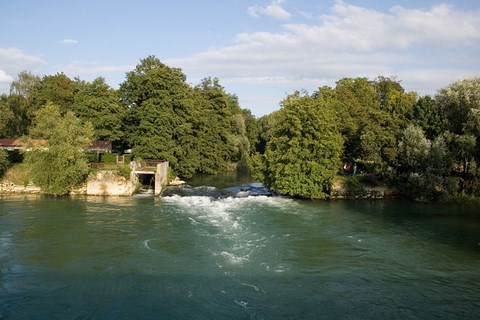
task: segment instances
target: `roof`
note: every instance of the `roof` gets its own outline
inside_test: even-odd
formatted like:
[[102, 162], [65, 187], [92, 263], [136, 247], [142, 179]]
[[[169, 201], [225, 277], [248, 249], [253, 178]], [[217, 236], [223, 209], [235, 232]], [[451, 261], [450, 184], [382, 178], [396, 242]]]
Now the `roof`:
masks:
[[[23, 141], [19, 139], [0, 139], [0, 149], [15, 150], [19, 150], [23, 149], [27, 147], [27, 142]], [[91, 142], [89, 146], [87, 147], [87, 151], [112, 152], [112, 142], [103, 140], [97, 140]], [[35, 146], [41, 146], [48, 142], [44, 139], [35, 139], [30, 142]]]
[[[23, 149], [27, 146], [27, 142], [19, 139], [0, 139], [0, 149], [15, 150]], [[41, 139], [35, 139], [31, 141], [34, 146], [40, 146], [45, 144], [47, 140]]]

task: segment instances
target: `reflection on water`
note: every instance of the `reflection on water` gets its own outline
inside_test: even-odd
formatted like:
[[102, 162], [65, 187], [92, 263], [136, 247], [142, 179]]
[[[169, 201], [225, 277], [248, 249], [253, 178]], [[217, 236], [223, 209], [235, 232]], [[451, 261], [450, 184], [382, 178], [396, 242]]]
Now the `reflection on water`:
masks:
[[399, 201], [346, 201], [320, 202], [261, 196], [241, 198], [194, 195], [183, 197], [175, 195], [158, 198], [140, 195], [135, 197], [21, 198], [2, 198], [0, 205], [0, 318], [49, 319], [77, 318], [82, 319], [132, 319], [311, 319], [322, 318], [345, 319], [477, 319], [480, 312], [480, 216], [477, 208], [454, 205], [417, 204]]

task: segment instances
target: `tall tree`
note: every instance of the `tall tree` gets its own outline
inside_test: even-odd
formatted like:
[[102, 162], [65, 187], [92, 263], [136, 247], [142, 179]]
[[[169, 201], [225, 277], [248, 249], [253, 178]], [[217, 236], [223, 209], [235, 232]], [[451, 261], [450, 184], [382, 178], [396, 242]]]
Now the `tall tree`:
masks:
[[432, 140], [441, 134], [445, 129], [446, 123], [446, 119], [442, 116], [441, 112], [434, 99], [432, 99], [429, 95], [419, 98], [415, 105], [409, 118], [423, 129], [427, 138]]
[[480, 77], [476, 77], [454, 82], [438, 91], [435, 99], [442, 114], [447, 120], [446, 129], [450, 132], [445, 134], [450, 153], [459, 165], [464, 173], [468, 173], [470, 164], [474, 159], [476, 163], [480, 163]]
[[451, 132], [457, 134], [467, 134], [469, 133], [476, 134], [468, 130], [473, 128], [467, 125], [468, 123], [477, 122], [480, 115], [480, 77], [476, 77], [454, 82], [438, 91], [435, 99], [443, 115], [448, 121], [447, 129]]
[[66, 194], [74, 187], [83, 181], [88, 173], [89, 169], [86, 155], [84, 150], [91, 141], [93, 133], [91, 124], [82, 124], [80, 120], [70, 111], [62, 115], [59, 107], [51, 103], [47, 103], [46, 106], [39, 110], [35, 118], [34, 124], [30, 132], [30, 138], [35, 139], [46, 139], [44, 144], [35, 143], [35, 140], [31, 140], [31, 150], [25, 152], [25, 162], [30, 167], [31, 175], [33, 182], [42, 189], [43, 193], [54, 195], [61, 195]]
[[40, 77], [34, 75], [30, 72], [26, 71], [21, 71], [18, 75], [16, 80], [11, 83], [10, 90], [10, 94], [13, 94], [23, 96], [30, 103], [35, 93], [39, 89], [40, 83]]
[[338, 130], [338, 123], [333, 106], [326, 102], [307, 95], [296, 93], [287, 97], [282, 103], [282, 108], [275, 114], [276, 120], [276, 125], [270, 129], [269, 138], [263, 158], [262, 175], [265, 179], [266, 184], [279, 193], [292, 196], [307, 198], [325, 198], [330, 190], [332, 181], [337, 172], [340, 161], [343, 140]]
[[74, 99], [74, 92], [75, 88], [74, 83], [70, 78], [63, 73], [56, 73], [58, 74], [44, 76], [40, 82], [39, 88], [34, 93], [33, 98], [38, 109], [44, 106], [47, 102], [51, 102], [59, 107], [61, 112], [64, 113], [71, 111]]
[[94, 138], [100, 140], [107, 140], [119, 143], [124, 135], [123, 121], [127, 110], [120, 102], [120, 99], [116, 91], [106, 84], [104, 78], [100, 77], [89, 83], [76, 78], [75, 82], [76, 90], [72, 109], [81, 120], [92, 123], [94, 130]]
[[125, 82], [121, 84], [120, 89], [121, 96], [129, 110], [127, 129], [129, 142], [133, 149], [133, 153], [136, 157], [163, 159], [168, 160], [174, 169], [178, 169], [182, 146], [177, 144], [177, 130], [183, 130], [182, 126], [185, 122], [185, 117], [188, 117], [188, 110], [191, 103], [191, 89], [186, 82], [186, 77], [180, 69], [167, 66], [154, 56], [149, 56], [141, 61], [133, 71], [127, 73]]

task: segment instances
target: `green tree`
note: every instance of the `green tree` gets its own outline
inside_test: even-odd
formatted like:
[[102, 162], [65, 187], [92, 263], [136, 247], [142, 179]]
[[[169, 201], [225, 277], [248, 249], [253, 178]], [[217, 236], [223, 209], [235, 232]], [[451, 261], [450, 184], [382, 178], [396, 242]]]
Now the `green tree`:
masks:
[[100, 77], [94, 80], [91, 83], [76, 79], [75, 83], [76, 89], [72, 109], [79, 118], [83, 121], [87, 121], [93, 124], [94, 132], [94, 138], [98, 140], [107, 140], [119, 143], [124, 135], [123, 121], [127, 110], [120, 102], [120, 99], [116, 91], [106, 84], [104, 78]]
[[134, 157], [164, 159], [168, 161], [174, 170], [178, 170], [179, 162], [178, 156], [182, 155], [181, 146], [177, 142], [177, 134], [181, 134], [188, 106], [192, 103], [191, 98], [191, 89], [186, 83], [186, 77], [180, 69], [169, 67], [153, 56], [149, 56], [141, 61], [133, 71], [127, 73], [125, 82], [121, 84], [120, 89], [121, 96], [129, 109], [129, 113], [127, 126], [128, 140], [133, 149]]
[[427, 138], [431, 140], [440, 135], [445, 129], [446, 124], [445, 120], [440, 111], [434, 99], [429, 96], [426, 96], [419, 98], [415, 105], [409, 118], [423, 129]]
[[435, 99], [443, 115], [448, 121], [447, 129], [454, 134], [462, 134], [475, 133], [468, 131], [469, 127], [466, 125], [472, 117], [477, 118], [478, 114], [480, 111], [480, 77], [477, 77], [454, 82], [444, 88], [440, 89], [435, 97]]
[[23, 96], [27, 101], [27, 102], [31, 103], [34, 95], [39, 88], [41, 82], [40, 77], [34, 75], [30, 72], [26, 71], [23, 71], [18, 74], [17, 79], [12, 82], [10, 86], [10, 94], [14, 94], [16, 95]]
[[257, 144], [259, 143], [259, 132], [256, 119], [249, 109], [243, 109], [242, 111], [245, 124], [245, 134], [249, 142], [250, 147], [249, 151], [249, 155], [251, 155], [255, 153]]
[[36, 91], [39, 88], [40, 78], [26, 71], [21, 71], [16, 78], [10, 85], [10, 95], [3, 95], [0, 99], [0, 115], [3, 123], [0, 126], [0, 136], [11, 138], [16, 138], [26, 134], [30, 125], [36, 109], [33, 99]]
[[396, 113], [389, 108], [389, 86], [396, 88], [398, 84], [384, 81], [380, 83], [372, 82], [365, 78], [345, 78], [338, 81], [333, 92], [325, 88], [320, 91], [320, 97], [327, 97], [335, 102], [335, 110], [340, 119], [340, 130], [345, 140], [345, 149], [343, 155], [343, 161], [350, 162], [361, 162], [368, 172], [381, 172], [394, 164], [397, 153], [397, 138], [401, 133], [401, 128], [403, 124]]
[[276, 125], [270, 129], [269, 135], [264, 156], [260, 158], [265, 163], [260, 166], [264, 170], [261, 174], [265, 179], [265, 183], [274, 190], [282, 194], [299, 197], [320, 199], [326, 197], [331, 187], [332, 182], [338, 170], [343, 141], [338, 129], [338, 123], [334, 109], [331, 105], [313, 97], [296, 93], [287, 97], [282, 103], [282, 107], [275, 115]]
[[398, 160], [401, 172], [413, 172], [417, 173], [425, 171], [430, 157], [431, 143], [426, 137], [422, 129], [415, 125], [410, 125], [405, 129], [404, 129], [402, 137], [399, 143]]
[[437, 104], [442, 114], [447, 120], [446, 129], [448, 132], [444, 134], [452, 159], [456, 162], [458, 168], [462, 168], [464, 175], [468, 173], [472, 162], [480, 163], [480, 77], [476, 77], [455, 82], [439, 90], [435, 98]]
[[91, 141], [93, 133], [92, 127], [90, 123], [82, 124], [72, 111], [62, 114], [59, 107], [51, 103], [47, 103], [47, 105], [38, 111], [30, 132], [30, 139], [44, 139], [46, 143], [42, 144], [34, 142], [37, 140], [30, 140], [31, 150], [25, 152], [25, 162], [29, 166], [33, 182], [42, 189], [44, 193], [52, 195], [61, 195], [66, 194], [74, 187], [81, 183], [85, 178], [89, 171], [87, 159], [84, 149]]
[[9, 164], [8, 154], [6, 150], [0, 149], [0, 178], [7, 169]]
[[14, 115], [13, 111], [11, 109], [9, 102], [9, 96], [5, 95], [0, 95], [0, 120], [1, 118], [0, 125], [0, 138], [9, 138], [13, 137], [13, 134], [11, 133], [15, 116]]
[[44, 76], [40, 82], [38, 89], [34, 91], [32, 99], [33, 98], [37, 110], [45, 106], [48, 101], [58, 106], [61, 112], [65, 113], [72, 110], [72, 106], [74, 101], [74, 94], [75, 86], [73, 81], [63, 73], [56, 73], [58, 74]]

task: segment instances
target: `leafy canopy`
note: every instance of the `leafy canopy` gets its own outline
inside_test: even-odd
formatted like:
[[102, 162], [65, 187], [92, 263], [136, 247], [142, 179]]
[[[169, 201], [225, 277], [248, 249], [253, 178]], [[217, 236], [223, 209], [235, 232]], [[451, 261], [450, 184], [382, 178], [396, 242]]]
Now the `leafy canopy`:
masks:
[[[34, 184], [40, 187], [44, 193], [52, 195], [60, 195], [67, 194], [74, 187], [83, 182], [85, 177], [89, 171], [87, 159], [84, 149], [91, 141], [93, 134], [93, 130], [90, 123], [82, 124], [78, 118], [70, 111], [63, 115], [61, 113], [59, 107], [51, 103], [47, 103], [47, 105], [38, 111], [30, 132], [30, 150], [25, 151], [25, 161], [29, 166]], [[35, 143], [33, 139], [45, 139], [47, 143], [43, 144]]]

